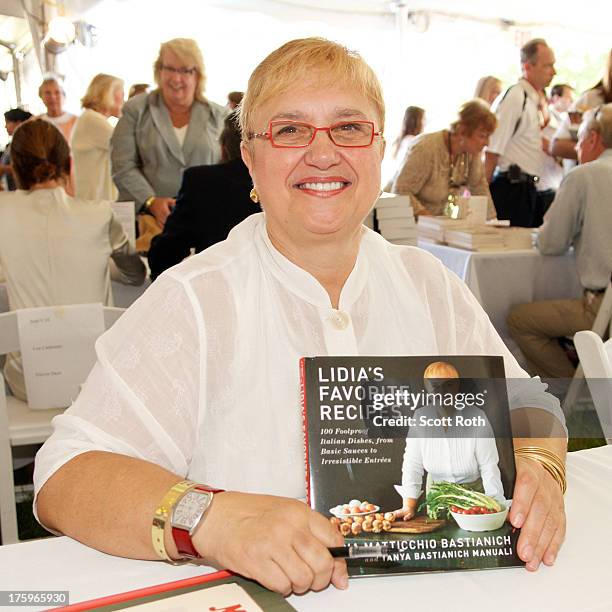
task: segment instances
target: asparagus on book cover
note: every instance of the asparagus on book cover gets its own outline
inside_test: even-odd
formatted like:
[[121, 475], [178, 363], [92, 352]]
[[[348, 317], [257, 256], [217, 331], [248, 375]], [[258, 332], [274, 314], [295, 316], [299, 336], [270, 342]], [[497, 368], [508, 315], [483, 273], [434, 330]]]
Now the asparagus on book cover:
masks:
[[359, 575], [517, 566], [522, 564], [516, 553], [517, 532], [507, 521], [515, 477], [513, 446], [502, 358], [479, 356], [415, 356], [407, 357], [318, 357], [302, 359], [303, 402], [307, 453], [307, 486], [310, 505], [330, 519], [350, 543], [387, 544], [388, 554], [383, 557], [348, 561], [350, 574]]

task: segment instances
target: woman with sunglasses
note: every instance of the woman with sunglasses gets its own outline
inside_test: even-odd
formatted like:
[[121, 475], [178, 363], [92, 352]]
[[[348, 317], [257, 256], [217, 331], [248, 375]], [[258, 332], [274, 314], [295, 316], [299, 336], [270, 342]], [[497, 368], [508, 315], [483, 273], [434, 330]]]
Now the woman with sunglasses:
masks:
[[158, 57], [154, 64], [154, 75], [158, 88], [152, 92], [139, 95], [129, 100], [123, 108], [123, 114], [116, 127], [111, 140], [111, 156], [113, 179], [119, 191], [119, 201], [135, 201], [136, 212], [147, 212], [152, 214], [161, 230], [173, 207], [184, 169], [191, 166], [218, 163], [220, 159], [219, 137], [227, 109], [204, 98], [205, 72], [201, 51], [193, 39], [173, 39], [161, 45]]
[[[361, 224], [379, 196], [385, 110], [381, 88], [373, 70], [356, 54], [328, 40], [313, 38], [290, 41], [269, 55], [253, 72], [241, 108], [242, 154], [255, 186], [250, 196], [264, 209], [233, 228], [227, 239], [167, 270], [97, 343], [99, 359], [75, 404], [55, 422], [56, 430], [38, 455], [35, 478], [38, 516], [43, 524], [108, 553], [144, 559], [202, 558], [207, 563], [230, 569], [283, 593], [347, 586], [346, 566], [326, 549], [343, 541], [327, 519], [305, 506], [305, 458], [300, 399], [299, 358], [319, 355], [495, 354], [504, 356], [507, 375], [528, 382], [529, 394], [512, 398], [520, 406], [534, 406], [562, 431], [560, 406], [519, 368], [470, 291], [435, 258], [419, 249], [393, 246]], [[553, 561], [565, 533], [561, 489], [537, 461], [518, 460], [522, 489], [515, 491], [512, 519], [524, 525], [520, 551], [533, 568]], [[563, 460], [565, 438], [542, 442]]]
[[451, 124], [450, 128], [420, 136], [412, 144], [392, 182], [391, 192], [399, 194], [409, 195], [416, 215], [440, 215], [444, 214], [449, 202], [453, 203], [457, 196], [463, 196], [467, 192], [471, 195], [485, 195], [488, 199], [488, 218], [495, 217], [495, 210], [490, 194], [484, 171], [481, 154], [497, 124], [497, 119], [484, 101], [475, 99], [464, 104], [459, 111], [457, 119]]

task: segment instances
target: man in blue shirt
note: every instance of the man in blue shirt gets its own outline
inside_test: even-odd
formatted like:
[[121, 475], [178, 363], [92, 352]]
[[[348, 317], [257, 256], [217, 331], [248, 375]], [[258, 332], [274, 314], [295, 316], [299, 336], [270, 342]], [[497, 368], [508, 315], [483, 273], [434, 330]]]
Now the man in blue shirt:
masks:
[[545, 301], [515, 306], [508, 316], [509, 332], [526, 357], [532, 374], [550, 377], [573, 377], [574, 368], [556, 339], [572, 335], [578, 331], [591, 328], [609, 282], [612, 268], [612, 103], [586, 114], [580, 128], [577, 152], [580, 165], [565, 177], [545, 218], [539, 234], [537, 245], [542, 255], [562, 255], [573, 245], [576, 257], [577, 272], [584, 290], [583, 298]]

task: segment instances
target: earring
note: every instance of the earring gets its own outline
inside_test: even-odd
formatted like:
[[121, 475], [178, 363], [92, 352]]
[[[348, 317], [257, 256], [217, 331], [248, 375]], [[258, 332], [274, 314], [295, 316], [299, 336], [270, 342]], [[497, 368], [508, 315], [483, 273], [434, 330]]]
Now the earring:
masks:
[[259, 196], [255, 188], [252, 188], [249, 195], [250, 199], [256, 204], [259, 203]]

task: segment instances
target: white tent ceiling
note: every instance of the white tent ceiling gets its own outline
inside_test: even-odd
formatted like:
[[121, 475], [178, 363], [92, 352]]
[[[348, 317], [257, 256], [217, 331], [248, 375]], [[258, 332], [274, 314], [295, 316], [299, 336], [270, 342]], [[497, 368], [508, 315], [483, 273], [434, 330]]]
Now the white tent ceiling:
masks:
[[612, 2], [603, 2], [599, 0], [582, 0], [579, 4], [572, 0], [463, 0], [459, 3], [455, 0], [223, 0], [214, 4], [269, 12], [323, 16], [327, 14], [330, 18], [350, 14], [361, 17], [368, 16], [394, 15], [400, 9], [415, 12], [424, 11], [453, 19], [469, 18], [474, 20], [509, 24], [524, 29], [533, 29], [545, 24], [570, 29], [605, 33], [609, 33], [612, 20]]

